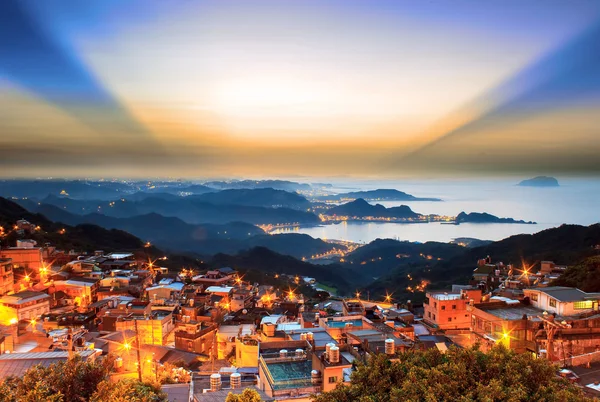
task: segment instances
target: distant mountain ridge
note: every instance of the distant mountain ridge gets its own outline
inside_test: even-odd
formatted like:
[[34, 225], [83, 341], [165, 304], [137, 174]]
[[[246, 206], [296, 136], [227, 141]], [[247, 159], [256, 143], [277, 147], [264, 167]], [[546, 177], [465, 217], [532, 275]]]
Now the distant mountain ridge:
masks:
[[267, 247], [278, 253], [291, 255], [299, 259], [313, 255], [327, 252], [338, 246], [301, 234], [266, 235], [264, 231], [256, 226], [245, 222], [231, 222], [224, 224], [189, 224], [176, 217], [165, 217], [156, 213], [152, 213], [124, 218], [117, 218], [95, 213], [84, 215], [72, 214], [52, 205], [28, 203], [28, 207], [52, 220], [71, 225], [88, 224], [94, 224], [109, 229], [118, 229], [126, 231], [162, 248], [173, 251], [182, 252], [192, 252], [204, 255], [211, 255], [219, 253], [235, 253], [258, 246]]
[[317, 199], [321, 200], [336, 201], [334, 200], [342, 201], [340, 200], [363, 199], [369, 201], [443, 201], [438, 198], [424, 198], [416, 197], [410, 194], [394, 189], [375, 189], [377, 190], [358, 191], [325, 196], [316, 197]]
[[[197, 224], [209, 223], [218, 224], [240, 221], [255, 224], [297, 223], [310, 224], [319, 222], [318, 217], [305, 209], [309, 204], [307, 200], [299, 195], [278, 190], [265, 189], [261, 190], [230, 190], [223, 194], [219, 192], [187, 197], [175, 197], [160, 195], [155, 197], [137, 198], [139, 201], [130, 201], [125, 197], [111, 201], [87, 200], [77, 200], [66, 197], [60, 197], [52, 195], [40, 200], [43, 203], [54, 205], [71, 213], [79, 214], [100, 213], [110, 217], [124, 218], [154, 213], [169, 217], [176, 217], [188, 223]], [[213, 204], [205, 199], [227, 202], [223, 204]]]
[[322, 213], [325, 215], [350, 216], [359, 218], [370, 217], [399, 218], [416, 218], [422, 215], [412, 211], [410, 207], [403, 205], [397, 207], [387, 208], [380, 204], [372, 205], [360, 197], [359, 199], [332, 208]]

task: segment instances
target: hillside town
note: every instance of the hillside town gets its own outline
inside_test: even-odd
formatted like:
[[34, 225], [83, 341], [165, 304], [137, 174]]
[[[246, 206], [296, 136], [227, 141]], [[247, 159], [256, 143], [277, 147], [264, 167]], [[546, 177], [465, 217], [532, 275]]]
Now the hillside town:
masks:
[[357, 292], [353, 298], [325, 297], [308, 299], [298, 285], [317, 287], [313, 278], [275, 274], [288, 281], [288, 288], [247, 281], [233, 266], [198, 273], [191, 269], [170, 270], [160, 265], [164, 260], [142, 259], [130, 252], [65, 251], [27, 239], [27, 234], [37, 230], [33, 224], [20, 219], [13, 228], [23, 237], [13, 246], [0, 249], [0, 379], [23, 375], [31, 366], [47, 365], [79, 355], [85, 362], [114, 356], [114, 377], [160, 380], [170, 401], [224, 401], [226, 396], [252, 386], [265, 401], [309, 401], [314, 394], [332, 390], [340, 383], [348, 383], [357, 361], [383, 353], [393, 360], [409, 349], [436, 349], [443, 353], [452, 347], [467, 348], [477, 344], [483, 351], [497, 344], [553, 362], [563, 368], [558, 374], [580, 382], [591, 395], [600, 391], [593, 368], [600, 360], [600, 293], [587, 293], [575, 288], [551, 285], [567, 268], [545, 260], [536, 269], [495, 262], [488, 256], [476, 262], [470, 283], [457, 284], [447, 291], [424, 290], [426, 297], [422, 306], [407, 300], [393, 300], [391, 294], [379, 302]]

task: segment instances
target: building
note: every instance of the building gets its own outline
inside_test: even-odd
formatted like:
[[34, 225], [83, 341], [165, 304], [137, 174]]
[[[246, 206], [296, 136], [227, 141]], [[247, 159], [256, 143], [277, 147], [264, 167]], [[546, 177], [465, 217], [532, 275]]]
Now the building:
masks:
[[[173, 316], [171, 311], [165, 310], [154, 310], [148, 316], [132, 314], [127, 316], [118, 317], [113, 324], [116, 331], [123, 331], [130, 330], [138, 333], [141, 345], [166, 345], [175, 327], [173, 321]], [[107, 319], [106, 315], [103, 319], [103, 324]]]
[[44, 267], [43, 256], [43, 249], [40, 247], [35, 247], [34, 243], [21, 243], [22, 247], [12, 247], [0, 249], [0, 258], [7, 259], [7, 258], [11, 259], [14, 268], [22, 268], [39, 273], [40, 269]]
[[505, 299], [484, 303], [475, 304], [470, 308], [471, 326], [471, 331], [481, 343], [483, 347], [490, 347], [498, 343], [502, 343], [507, 347], [521, 353], [528, 352], [538, 355], [538, 347], [534, 334], [542, 323], [543, 312], [535, 307], [526, 305], [516, 300]]
[[54, 284], [52, 288], [54, 292], [61, 292], [73, 299], [73, 305], [84, 308], [97, 301], [97, 293], [100, 286], [100, 282], [98, 279], [77, 277], [62, 281], [54, 281]]
[[321, 373], [312, 377], [313, 363], [309, 345], [306, 341], [281, 341], [279, 342], [262, 342], [259, 346], [259, 389], [269, 396], [278, 399], [306, 396], [321, 392], [323, 382]]
[[344, 316], [356, 315], [365, 316], [366, 312], [365, 308], [362, 302], [358, 299], [344, 299], [342, 304], [343, 312], [342, 312]]
[[3, 324], [13, 324], [22, 320], [27, 320], [36, 319], [42, 315], [50, 312], [50, 297], [48, 294], [34, 291], [24, 291], [10, 295], [6, 295], [0, 298], [0, 319]]
[[480, 289], [474, 288], [465, 288], [456, 293], [441, 292], [427, 292], [424, 304], [424, 314], [423, 318], [426, 323], [438, 329], [469, 329], [471, 322], [470, 315], [467, 310], [467, 306], [471, 303], [477, 303], [481, 301], [482, 293]]
[[339, 342], [345, 335], [347, 333], [351, 331], [369, 329], [375, 329], [374, 325], [372, 321], [362, 316], [352, 315], [348, 316], [336, 317], [319, 318], [319, 326], [325, 329], [328, 334], [334, 339]]
[[208, 271], [207, 274], [194, 276], [192, 279], [193, 283], [202, 285], [206, 288], [212, 286], [224, 286], [233, 279], [233, 274], [229, 274], [227, 271], [224, 273], [218, 270]]
[[600, 298], [600, 293], [587, 293], [575, 288], [555, 286], [551, 287], [524, 289], [524, 296], [528, 298], [531, 305], [549, 313], [555, 313], [559, 315], [578, 315], [586, 312], [598, 310], [598, 302]]
[[234, 289], [232, 296], [231, 294], [230, 309], [231, 312], [236, 312], [240, 310], [247, 309], [251, 308], [253, 305], [253, 301], [254, 297], [252, 292], [247, 289], [242, 289], [236, 288], [238, 289]]
[[176, 282], [171, 279], [162, 279], [157, 286], [147, 287], [145, 290], [149, 300], [153, 302], [163, 302], [167, 300], [173, 300], [178, 299], [181, 295], [186, 285], [182, 282]]
[[186, 351], [200, 354], [211, 355], [216, 344], [216, 337], [217, 325], [213, 323], [199, 322], [191, 322], [178, 323], [175, 330], [175, 348]]
[[12, 259], [8, 258], [0, 258], [0, 296], [1, 296], [14, 291], [14, 275], [13, 270]]

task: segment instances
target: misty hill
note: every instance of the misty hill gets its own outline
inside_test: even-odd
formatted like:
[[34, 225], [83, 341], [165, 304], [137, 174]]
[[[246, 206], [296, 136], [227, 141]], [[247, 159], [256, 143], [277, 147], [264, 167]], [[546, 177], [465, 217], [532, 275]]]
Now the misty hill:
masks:
[[193, 252], [198, 254], [209, 255], [220, 253], [236, 253], [240, 251], [259, 246], [267, 247], [279, 253], [291, 255], [297, 258], [323, 253], [332, 250], [335, 246], [318, 239], [314, 239], [308, 235], [298, 234], [266, 235], [263, 230], [254, 225], [242, 222], [232, 222], [224, 224], [188, 224], [177, 218], [171, 217], [165, 217], [154, 213], [126, 218], [116, 218], [98, 214], [78, 215], [69, 213], [54, 206], [44, 204], [40, 205], [34, 204], [34, 210], [53, 220], [73, 225], [85, 223], [92, 223], [108, 229], [116, 228], [129, 232], [164, 249], [181, 252]]
[[[124, 250], [131, 251], [143, 249], [144, 243], [139, 238], [120, 230], [108, 230], [92, 224], [82, 224], [73, 226], [54, 222], [40, 214], [32, 213], [10, 200], [0, 197], [0, 226], [10, 229], [18, 219], [25, 219], [34, 224], [40, 226], [41, 230], [31, 234], [27, 234], [27, 238], [35, 239], [40, 246], [48, 242], [66, 251], [73, 249], [91, 252], [100, 248], [106, 251]], [[2, 241], [2, 246], [14, 246], [19, 236], [12, 230]], [[63, 234], [58, 233], [61, 229], [65, 229]]]
[[419, 243], [389, 239], [377, 239], [372, 242], [359, 248], [353, 252], [345, 256], [345, 266], [350, 264], [356, 268], [357, 265], [362, 265], [361, 270], [373, 277], [376, 277], [387, 274], [398, 267], [422, 264], [430, 258], [437, 260], [439, 258], [443, 260], [452, 258], [465, 253], [465, 248], [451, 243], [431, 242]]
[[260, 189], [269, 188], [277, 190], [291, 191], [310, 190], [311, 186], [307, 184], [283, 180], [234, 180], [230, 181], [212, 181], [203, 184], [206, 186], [217, 189]]
[[215, 267], [230, 266], [236, 269], [251, 270], [257, 270], [272, 274], [280, 274], [297, 275], [313, 277], [319, 282], [336, 288], [340, 294], [348, 294], [352, 293], [358, 284], [368, 282], [370, 279], [359, 272], [353, 272], [348, 269], [337, 264], [321, 265], [315, 265], [305, 262], [300, 261], [292, 257], [279, 254], [263, 247], [257, 247], [235, 255], [216, 254], [210, 263]]
[[494, 242], [490, 240], [483, 240], [475, 238], [465, 237], [459, 237], [452, 240], [450, 243], [462, 245], [461, 246], [470, 248], [484, 246]]
[[134, 191], [131, 186], [120, 182], [104, 181], [99, 181], [95, 182], [82, 180], [0, 180], [0, 196], [8, 198], [14, 197], [21, 198], [27, 197], [32, 198], [44, 198], [50, 195], [58, 196], [62, 193], [73, 198], [84, 199], [82, 198], [106, 200], [117, 198]]
[[[333, 197], [341, 200], [346, 199], [357, 199], [361, 198], [370, 201], [443, 201], [438, 198], [420, 198], [395, 189], [378, 189], [375, 190], [351, 192], [339, 194]], [[326, 198], [330, 200], [333, 198], [328, 195]]]
[[[590, 226], [566, 225], [542, 231], [532, 235], [516, 235], [481, 247], [465, 248], [463, 253], [449, 259], [440, 261], [424, 261], [423, 263], [399, 268], [368, 286], [372, 293], [380, 293], [385, 294], [386, 290], [395, 292], [398, 297], [418, 300], [424, 297], [424, 293], [410, 293], [406, 288], [423, 279], [431, 282], [428, 289], [440, 289], [448, 287], [452, 284], [466, 284], [470, 279], [478, 259], [490, 255], [493, 261], [501, 261], [507, 264], [511, 263], [520, 268], [523, 262], [529, 265], [535, 264], [547, 259], [561, 265], [573, 265], [585, 258], [596, 255], [598, 251], [594, 249], [595, 245], [600, 244], [600, 224], [595, 224]], [[408, 273], [413, 277], [412, 281], [407, 277]]]
[[517, 186], [538, 187], [558, 187], [559, 183], [557, 179], [553, 177], [545, 176], [538, 176], [533, 178], [521, 181]]
[[498, 223], [521, 224], [535, 224], [535, 222], [529, 221], [520, 220], [516, 220], [512, 218], [500, 218], [496, 216], [492, 215], [488, 213], [478, 213], [474, 212], [470, 213], [461, 212], [455, 217], [455, 222], [460, 223]]
[[404, 205], [396, 207], [387, 208], [380, 204], [372, 205], [363, 199], [359, 198], [354, 201], [338, 206], [332, 208], [324, 212], [325, 215], [349, 216], [362, 218], [367, 217], [401, 218], [416, 218], [420, 216], [419, 214], [412, 211], [410, 207]]
[[72, 213], [79, 214], [100, 213], [107, 216], [123, 218], [156, 213], [166, 217], [176, 217], [187, 223], [197, 224], [206, 223], [221, 224], [238, 221], [256, 224], [290, 223], [294, 222], [303, 223], [317, 223], [319, 220], [317, 216], [311, 213], [288, 208], [273, 208], [261, 206], [225, 204], [220, 205], [207, 202], [197, 198], [202, 196], [179, 197], [174, 199], [149, 197], [136, 201], [129, 201], [125, 198], [112, 201], [84, 200], [75, 200], [63, 197], [50, 196], [40, 202], [53, 205]]
[[216, 191], [215, 189], [199, 184], [194, 184], [187, 182], [160, 182], [148, 187], [142, 187], [142, 192], [149, 194], [155, 194], [160, 193], [181, 196], [203, 194]]
[[590, 257], [574, 265], [568, 267], [566, 271], [557, 279], [551, 284], [554, 286], [564, 286], [575, 287], [587, 292], [600, 292], [600, 255], [595, 255], [597, 256]]
[[221, 204], [228, 204], [274, 208], [279, 208], [283, 207], [288, 208], [305, 210], [310, 207], [309, 201], [299, 194], [271, 188], [260, 188], [256, 189], [232, 189], [209, 193], [191, 197], [195, 200], [206, 202], [218, 205]]

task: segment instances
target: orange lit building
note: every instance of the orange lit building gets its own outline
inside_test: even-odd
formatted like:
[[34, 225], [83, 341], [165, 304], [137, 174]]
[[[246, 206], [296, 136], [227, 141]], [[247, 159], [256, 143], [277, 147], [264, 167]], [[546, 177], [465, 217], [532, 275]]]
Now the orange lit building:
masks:
[[0, 258], [10, 258], [14, 268], [23, 268], [38, 272], [44, 266], [42, 253], [43, 249], [39, 247], [27, 246], [25, 247], [13, 247], [2, 249], [0, 249]]
[[429, 324], [436, 328], [443, 329], [468, 329], [471, 324], [471, 319], [467, 308], [470, 303], [478, 303], [481, 301], [482, 293], [480, 289], [463, 289], [459, 292], [454, 293], [442, 292], [427, 292], [424, 307], [424, 320]]
[[12, 295], [6, 295], [0, 298], [0, 319], [3, 324], [13, 324], [19, 321], [35, 319], [44, 314], [50, 312], [50, 296], [46, 293], [31, 291], [23, 291]]
[[14, 285], [14, 277], [12, 261], [11, 259], [0, 259], [0, 296], [1, 296], [13, 291]]

